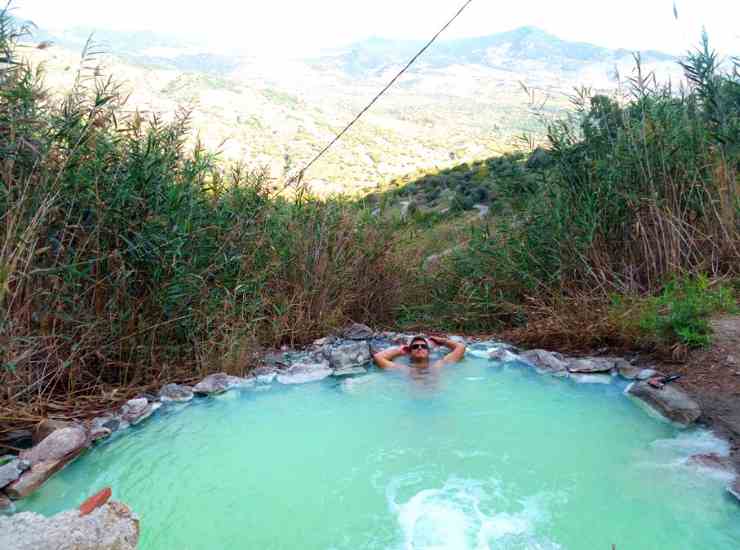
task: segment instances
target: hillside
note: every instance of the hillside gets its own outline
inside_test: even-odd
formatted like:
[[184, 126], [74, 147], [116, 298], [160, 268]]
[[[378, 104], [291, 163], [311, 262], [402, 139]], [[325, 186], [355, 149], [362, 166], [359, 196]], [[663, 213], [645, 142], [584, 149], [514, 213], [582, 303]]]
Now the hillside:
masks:
[[[307, 175], [315, 190], [321, 194], [370, 191], [388, 180], [424, 169], [439, 169], [513, 150], [521, 134], [538, 134], [543, 130], [531, 113], [532, 97], [522, 90], [523, 83], [532, 91], [545, 116], [555, 115], [570, 107], [568, 97], [574, 86], [587, 85], [604, 92], [615, 89], [614, 71], [629, 75], [632, 65], [630, 52], [565, 41], [536, 29], [529, 27], [477, 39], [443, 41], [433, 47], [382, 101]], [[129, 107], [170, 117], [181, 104], [193, 108], [192, 127], [209, 149], [220, 149], [225, 157], [245, 160], [248, 165], [267, 165], [276, 177], [301, 166], [362, 108], [419, 45], [415, 43], [371, 39], [315, 59], [262, 59], [209, 49], [207, 45], [146, 32], [128, 33], [97, 31], [93, 39], [101, 43], [92, 50], [107, 52], [96, 56], [92, 63], [102, 63], [104, 73], [114, 74], [130, 95]], [[27, 50], [34, 61], [43, 62], [52, 88], [63, 89], [71, 84], [90, 29], [80, 28], [62, 31], [39, 30], [31, 43], [52, 42], [54, 46]], [[644, 54], [645, 68], [667, 74], [677, 69], [669, 56], [651, 52]]]

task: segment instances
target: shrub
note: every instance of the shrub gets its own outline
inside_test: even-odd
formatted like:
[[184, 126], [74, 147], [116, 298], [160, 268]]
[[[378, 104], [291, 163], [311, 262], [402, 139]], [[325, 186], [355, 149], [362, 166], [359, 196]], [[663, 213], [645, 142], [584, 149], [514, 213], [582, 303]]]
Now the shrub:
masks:
[[264, 171], [220, 163], [218, 155], [190, 142], [188, 112], [180, 111], [170, 120], [127, 115], [116, 82], [84, 68], [95, 65], [95, 47], [88, 45], [74, 87], [60, 100], [46, 93], [39, 72], [15, 56], [22, 29], [16, 29], [4, 10], [0, 14], [0, 48], [11, 60], [12, 69], [0, 69], [0, 155], [0, 343], [0, 398], [37, 404], [68, 395], [102, 395], [101, 383], [138, 388], [163, 380], [184, 379], [219, 369], [241, 374], [249, 367], [249, 354], [264, 346], [305, 343], [351, 320], [384, 325], [393, 321], [407, 264], [396, 261], [393, 251], [395, 223], [371, 217], [370, 210], [341, 199], [320, 201], [301, 191], [290, 202], [269, 191], [277, 185]]
[[[711, 343], [711, 328], [709, 320], [712, 315], [718, 313], [732, 313], [736, 311], [736, 302], [733, 289], [728, 285], [719, 283], [712, 286], [707, 277], [701, 275], [694, 278], [684, 278], [676, 279], [665, 285], [661, 293], [654, 297], [636, 300], [636, 304], [626, 309], [637, 310], [623, 317], [628, 320], [636, 318], [638, 328], [647, 342], [668, 346], [680, 343], [689, 348], [705, 347]], [[627, 303], [624, 299], [616, 299], [613, 304], [613, 310], [624, 310]]]

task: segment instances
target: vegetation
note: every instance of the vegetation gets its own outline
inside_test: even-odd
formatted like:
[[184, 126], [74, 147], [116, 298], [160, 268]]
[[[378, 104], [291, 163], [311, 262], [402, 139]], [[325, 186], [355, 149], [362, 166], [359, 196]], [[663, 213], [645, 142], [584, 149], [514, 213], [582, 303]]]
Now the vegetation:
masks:
[[304, 344], [353, 319], [380, 325], [392, 322], [399, 303], [405, 267], [393, 257], [394, 224], [373, 219], [368, 211], [342, 200], [319, 201], [300, 189], [290, 202], [269, 192], [274, 183], [265, 172], [219, 163], [217, 157], [198, 146], [188, 148], [188, 112], [179, 112], [170, 120], [126, 114], [120, 89], [113, 80], [96, 76], [93, 46], [89, 44], [72, 90], [59, 100], [44, 88], [42, 71], [17, 58], [17, 41], [27, 29], [17, 29], [4, 13], [0, 15], [0, 50], [8, 61], [0, 72], [0, 359], [0, 431], [13, 428], [13, 422], [43, 417], [54, 402], [76, 396], [70, 407], [85, 408], [89, 396], [116, 401], [166, 380], [189, 380], [208, 371], [243, 373], [251, 366], [250, 355], [265, 346]]
[[[395, 187], [354, 202], [340, 197], [322, 201], [297, 188], [289, 201], [273, 191], [277, 184], [266, 171], [226, 163], [200, 145], [188, 146], [190, 116], [185, 110], [168, 119], [127, 112], [120, 87], [95, 69], [95, 47], [89, 43], [70, 92], [60, 97], [46, 91], [43, 70], [17, 57], [18, 42], [27, 31], [1, 12], [0, 51], [7, 61], [0, 67], [0, 431], [33, 422], [54, 410], [102, 408], [167, 381], [190, 381], [210, 371], [244, 374], [260, 348], [307, 343], [353, 320], [378, 326], [485, 332], [509, 330], [508, 336], [521, 342], [576, 347], [638, 340], [645, 345], [705, 345], [708, 314], [734, 308], [734, 294], [715, 280], [738, 275], [738, 169], [740, 165], [740, 68], [737, 61], [724, 71], [707, 43], [684, 61], [690, 89], [675, 90], [638, 71], [626, 98], [579, 94], [572, 117], [548, 123], [548, 146], [530, 155], [513, 154], [396, 182]], [[491, 206], [490, 215], [480, 216], [475, 205]], [[442, 252], [433, 264], [428, 255]]]
[[[527, 162], [510, 156], [508, 173], [497, 176], [494, 164], [488, 164], [497, 217], [473, 230], [467, 246], [459, 249], [426, 285], [431, 297], [405, 307], [406, 315], [426, 323], [441, 323], [463, 330], [485, 330], [528, 323], [529, 338], [544, 316], [543, 330], [559, 338], [594, 343], [612, 340], [621, 331], [613, 323], [594, 323], [594, 309], [606, 320], [610, 295], [648, 296], [661, 294], [667, 281], [706, 274], [712, 278], [738, 275], [738, 171], [740, 161], [740, 71], [737, 59], [723, 71], [705, 36], [702, 47], [683, 62], [690, 88], [677, 90], [642, 73], [638, 57], [636, 76], [628, 81], [629, 97], [588, 96], [585, 92], [576, 97], [574, 115], [548, 124], [548, 152], [538, 151]], [[688, 328], [683, 320], [672, 319], [673, 336], [691, 345], [702, 343], [701, 330]], [[483, 165], [464, 168], [456, 188], [471, 192]], [[582, 315], [589, 321], [549, 323], [553, 310], [573, 306], [573, 316]], [[413, 191], [439, 177], [448, 183], [450, 173], [426, 177], [410, 186]], [[570, 327], [582, 335], [564, 334]], [[659, 329], [667, 338], [672, 332]]]
[[711, 341], [710, 316], [717, 313], [731, 313], [737, 310], [736, 299], [732, 287], [719, 282], [713, 285], [709, 278], [701, 275], [695, 278], [678, 279], [667, 283], [659, 295], [631, 303], [619, 295], [614, 297], [612, 310], [619, 315], [625, 331], [638, 329], [642, 338], [649, 344], [679, 345], [691, 348], [707, 346]]

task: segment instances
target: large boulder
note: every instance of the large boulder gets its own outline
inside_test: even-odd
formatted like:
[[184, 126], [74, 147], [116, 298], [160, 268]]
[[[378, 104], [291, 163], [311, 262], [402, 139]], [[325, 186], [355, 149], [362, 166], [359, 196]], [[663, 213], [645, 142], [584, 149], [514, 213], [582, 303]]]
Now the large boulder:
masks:
[[187, 402], [193, 399], [193, 391], [191, 387], [175, 384], [167, 384], [160, 389], [159, 398], [164, 402]]
[[318, 381], [331, 376], [332, 370], [327, 361], [312, 363], [296, 363], [288, 369], [277, 375], [277, 381], [282, 384], [290, 385], [295, 384], [301, 384]]
[[489, 352], [489, 360], [505, 363], [505, 362], [522, 361], [521, 357], [515, 353], [504, 347], [498, 347]]
[[544, 350], [530, 350], [522, 353], [521, 358], [535, 367], [538, 371], [552, 374], [561, 375], [567, 374], [568, 364], [560, 354], [555, 353]]
[[366, 340], [374, 338], [374, 331], [369, 327], [363, 324], [358, 323], [354, 323], [343, 330], [342, 337], [349, 340]]
[[356, 367], [362, 367], [371, 361], [371, 354], [369, 344], [363, 340], [359, 342], [351, 342], [343, 344], [333, 348], [328, 351], [328, 357], [331, 368], [340, 371]]
[[156, 409], [154, 405], [145, 398], [130, 399], [120, 410], [120, 417], [123, 422], [132, 426], [140, 423], [151, 416]]
[[70, 426], [53, 432], [40, 443], [31, 449], [21, 452], [20, 459], [28, 462], [32, 467], [27, 470], [15, 481], [9, 484], [5, 489], [5, 493], [12, 499], [19, 499], [27, 497], [34, 492], [54, 474], [80, 455], [90, 442], [86, 429], [79, 426]]
[[35, 426], [32, 435], [32, 441], [34, 445], [38, 444], [54, 431], [65, 428], [70, 426], [70, 423], [62, 421], [50, 419], [45, 419]]
[[33, 465], [38, 463], [62, 460], [70, 455], [79, 454], [86, 446], [88, 442], [87, 434], [84, 428], [80, 426], [71, 426], [53, 432], [37, 445], [29, 450], [25, 450], [20, 453], [20, 458], [29, 462]]
[[7, 517], [0, 517], [0, 548], [10, 550], [136, 550], [139, 537], [139, 520], [126, 505], [116, 502], [108, 502], [83, 517], [77, 510], [64, 512], [48, 518], [31, 512], [26, 512]]
[[79, 455], [73, 455], [66, 459], [53, 460], [36, 463], [17, 480], [6, 487], [5, 492], [11, 499], [18, 500], [26, 498], [35, 492], [51, 477]]
[[626, 390], [628, 394], [637, 398], [648, 405], [673, 422], [686, 426], [696, 421], [701, 416], [701, 410], [698, 404], [682, 390], [674, 385], [667, 385], [660, 389], [654, 387], [643, 381], [638, 381], [631, 384]]
[[0, 467], [0, 489], [1, 489], [20, 478], [23, 473], [29, 469], [31, 465], [29, 461], [16, 459]]
[[583, 358], [570, 361], [568, 365], [568, 371], [572, 373], [585, 374], [594, 374], [610, 372], [615, 366], [615, 360], [602, 358]]
[[194, 393], [204, 395], [213, 395], [223, 393], [229, 389], [239, 384], [240, 380], [236, 377], [228, 375], [224, 373], [216, 373], [208, 376], [196, 385], [193, 389]]

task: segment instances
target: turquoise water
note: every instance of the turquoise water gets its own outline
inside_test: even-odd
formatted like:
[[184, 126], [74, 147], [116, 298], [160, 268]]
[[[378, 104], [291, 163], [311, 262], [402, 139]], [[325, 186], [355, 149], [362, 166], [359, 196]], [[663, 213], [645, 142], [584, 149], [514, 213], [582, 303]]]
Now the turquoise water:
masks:
[[740, 508], [723, 494], [727, 478], [684, 462], [691, 453], [721, 450], [723, 444], [704, 431], [682, 432], [650, 416], [621, 394], [621, 385], [583, 385], [534, 373], [531, 369], [513, 364], [503, 366], [472, 358], [461, 364], [447, 367], [437, 377], [378, 372], [346, 382], [330, 379], [309, 385], [247, 389], [161, 411], [156, 418], [101, 445], [60, 473], [24, 507], [47, 514], [73, 507], [104, 486], [112, 486], [114, 498], [129, 503], [141, 518], [141, 549], [452, 549], [611, 550], [699, 549], [736, 550], [740, 545]]

